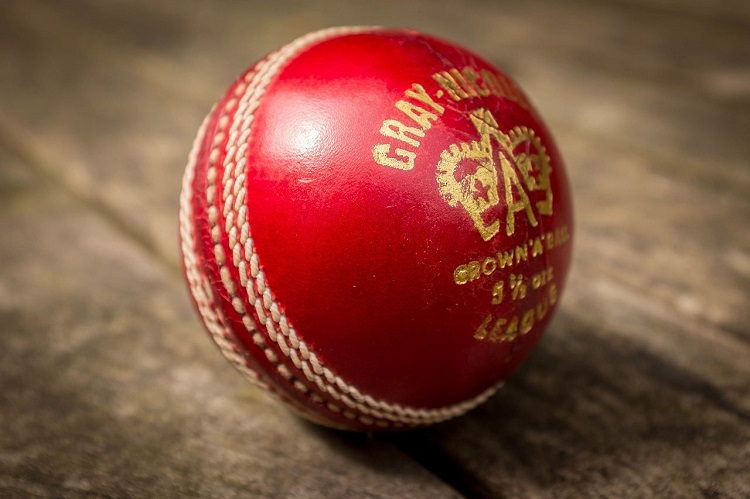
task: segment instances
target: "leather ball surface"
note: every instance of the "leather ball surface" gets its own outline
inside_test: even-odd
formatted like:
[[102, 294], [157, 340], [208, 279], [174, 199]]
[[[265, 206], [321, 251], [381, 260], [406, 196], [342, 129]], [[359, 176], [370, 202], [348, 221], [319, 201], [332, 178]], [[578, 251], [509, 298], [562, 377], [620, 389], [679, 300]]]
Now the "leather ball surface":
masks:
[[369, 28], [336, 28], [309, 34], [271, 53], [238, 77], [205, 120], [196, 139], [184, 177], [180, 213], [180, 233], [185, 275], [196, 309], [221, 352], [248, 380], [270, 391], [304, 417], [331, 427], [357, 430], [396, 429], [435, 423], [464, 413], [489, 398], [532, 350], [558, 305], [570, 264], [572, 227], [571, 198], [563, 162], [549, 132], [525, 94], [507, 75], [480, 57], [449, 42], [413, 31]]

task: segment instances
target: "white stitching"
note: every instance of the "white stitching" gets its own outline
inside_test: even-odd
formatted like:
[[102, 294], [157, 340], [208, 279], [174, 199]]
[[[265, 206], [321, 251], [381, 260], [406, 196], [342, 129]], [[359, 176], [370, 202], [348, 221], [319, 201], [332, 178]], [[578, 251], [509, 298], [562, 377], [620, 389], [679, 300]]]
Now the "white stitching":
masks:
[[[222, 191], [224, 226], [232, 253], [232, 261], [240, 276], [240, 283], [246, 290], [250, 304], [254, 309], [261, 325], [265, 326], [269, 339], [277, 344], [280, 350], [304, 376], [322, 391], [360, 413], [359, 420], [365, 424], [374, 423], [368, 415], [381, 419], [379, 426], [389, 421], [414, 425], [438, 422], [463, 413], [483, 402], [499, 388], [501, 382], [473, 398], [454, 405], [435, 409], [421, 409], [392, 404], [362, 393], [321, 364], [303, 340], [299, 340], [295, 331], [279, 308], [267, 284], [254, 250], [244, 200], [247, 192], [244, 186], [245, 154], [254, 114], [266, 89], [283, 64], [306, 47], [326, 38], [347, 33], [362, 32], [362, 28], [335, 28], [310, 34], [295, 41], [260, 62], [251, 77], [246, 79], [247, 86], [240, 91], [241, 83], [235, 91], [236, 99], [230, 99], [224, 109], [228, 112], [237, 105], [230, 129], [223, 166]], [[270, 350], [261, 336], [255, 333], [257, 327], [237, 299], [234, 283], [228, 270], [220, 235], [219, 212], [215, 205], [216, 184], [207, 186], [206, 193], [209, 209], [209, 219], [216, 260], [221, 269], [221, 281], [232, 300], [232, 304], [253, 336], [254, 342], [263, 349], [268, 360], [276, 366], [278, 372], [296, 386], [301, 383], [294, 378], [287, 365], [278, 363], [275, 353]], [[223, 116], [219, 121], [220, 130], [216, 135], [222, 135], [230, 121]], [[207, 178], [216, 180], [215, 167], [210, 163]], [[352, 419], [357, 416], [350, 411], [344, 411], [345, 417]], [[218, 159], [217, 151], [212, 149], [210, 157]], [[250, 276], [246, 275], [249, 263]], [[313, 400], [320, 398], [310, 394]]]
[[183, 178], [180, 200], [179, 225], [182, 252], [186, 276], [190, 290], [201, 316], [209, 332], [225, 358], [251, 382], [261, 387], [268, 388], [267, 384], [261, 381], [258, 373], [247, 365], [246, 359], [237, 350], [238, 345], [230, 339], [232, 337], [225, 325], [226, 322], [215, 303], [211, 287], [208, 283], [204, 273], [198, 269], [195, 253], [195, 242], [192, 227], [192, 185], [199, 151], [209, 119], [210, 114], [202, 124], [191, 150], [187, 166]]

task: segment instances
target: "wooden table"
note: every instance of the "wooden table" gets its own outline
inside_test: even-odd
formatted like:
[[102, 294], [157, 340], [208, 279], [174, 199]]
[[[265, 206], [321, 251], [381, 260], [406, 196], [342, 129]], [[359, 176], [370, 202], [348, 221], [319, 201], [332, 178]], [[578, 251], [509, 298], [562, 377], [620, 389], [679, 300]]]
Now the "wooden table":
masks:
[[[12, 497], [456, 497], [750, 497], [750, 9], [746, 1], [659, 0], [488, 2], [261, 2], [5, 0], [0, 7], [0, 495]], [[214, 350], [193, 312], [179, 272], [176, 217], [180, 180], [191, 141], [204, 114], [237, 72], [272, 49], [305, 32], [340, 23], [414, 27], [456, 41], [486, 56], [521, 82], [551, 125], [566, 159], [576, 196], [575, 266], [561, 308], [534, 354], [490, 402], [461, 419], [425, 429], [397, 434], [358, 435], [327, 430], [303, 422], [243, 381]]]

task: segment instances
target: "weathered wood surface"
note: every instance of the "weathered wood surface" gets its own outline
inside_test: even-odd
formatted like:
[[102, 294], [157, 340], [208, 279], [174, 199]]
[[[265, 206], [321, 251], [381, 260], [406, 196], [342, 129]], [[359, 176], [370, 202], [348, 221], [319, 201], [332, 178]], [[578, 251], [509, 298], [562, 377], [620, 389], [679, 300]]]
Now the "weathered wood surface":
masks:
[[[743, 2], [637, 0], [608, 3], [589, 1], [352, 3], [322, 2], [314, 4], [158, 1], [106, 2], [15, 1], [0, 2], [0, 349], [0, 496], [58, 496], [529, 497], [750, 497], [750, 45], [750, 8]], [[239, 69], [303, 32], [340, 23], [410, 26], [462, 42], [505, 68], [525, 86], [554, 130], [566, 159], [576, 195], [577, 230], [575, 268], [559, 314], [531, 359], [488, 404], [460, 419], [428, 429], [393, 435], [359, 436], [318, 429], [299, 420], [243, 382], [212, 349], [191, 309], [179, 275], [175, 220], [180, 178], [191, 140], [205, 112]]]

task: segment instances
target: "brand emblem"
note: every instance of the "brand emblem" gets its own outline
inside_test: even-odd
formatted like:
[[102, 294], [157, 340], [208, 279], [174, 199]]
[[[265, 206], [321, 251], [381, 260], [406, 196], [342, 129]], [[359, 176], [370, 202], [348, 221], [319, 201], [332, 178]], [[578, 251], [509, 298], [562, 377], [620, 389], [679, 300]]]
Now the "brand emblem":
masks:
[[[546, 150], [534, 131], [526, 127], [516, 126], [506, 133], [501, 132], [495, 119], [488, 110], [481, 108], [471, 112], [470, 118], [479, 135], [479, 140], [454, 144], [441, 153], [441, 158], [437, 166], [437, 181], [441, 195], [453, 207], [463, 206], [484, 241], [489, 241], [500, 232], [500, 227], [504, 221], [506, 235], [511, 236], [515, 231], [517, 213], [523, 212], [533, 228], [538, 225], [538, 216], [548, 216], [553, 214], [553, 198], [550, 185], [551, 166]], [[495, 208], [501, 204], [501, 197], [507, 207], [505, 221], [501, 220]], [[542, 193], [533, 196], [534, 202], [530, 200], [531, 193]]]

